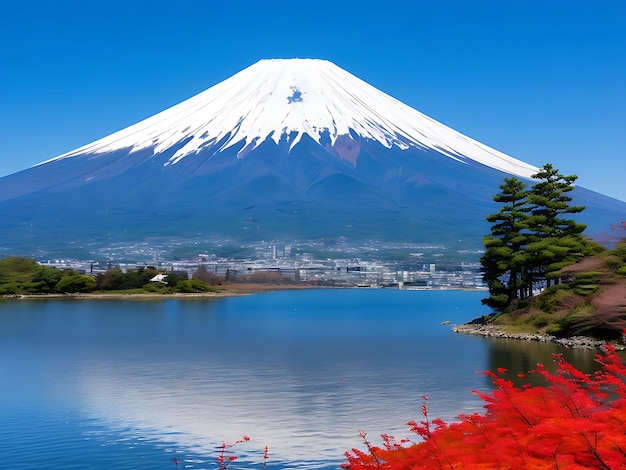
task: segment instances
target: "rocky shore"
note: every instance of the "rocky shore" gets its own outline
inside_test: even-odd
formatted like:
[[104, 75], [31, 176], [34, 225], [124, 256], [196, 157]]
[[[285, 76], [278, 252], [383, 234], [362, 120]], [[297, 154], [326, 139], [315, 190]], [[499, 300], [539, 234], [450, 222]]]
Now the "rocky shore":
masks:
[[[542, 334], [520, 333], [510, 333], [505, 331], [499, 327], [494, 325], [488, 325], [462, 324], [452, 326], [452, 331], [458, 333], [480, 335], [488, 337], [544, 342], [550, 342], [577, 349], [596, 349], [602, 347], [607, 342], [584, 336], [578, 336], [567, 338], [559, 338], [554, 336]], [[614, 344], [614, 347], [619, 350], [625, 350], [624, 345]]]

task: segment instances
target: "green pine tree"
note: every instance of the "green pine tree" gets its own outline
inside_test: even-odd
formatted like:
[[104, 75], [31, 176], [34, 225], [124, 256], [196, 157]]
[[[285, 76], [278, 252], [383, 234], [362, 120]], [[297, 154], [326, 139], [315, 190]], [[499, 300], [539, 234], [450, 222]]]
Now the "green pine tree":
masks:
[[564, 176], [550, 164], [546, 164], [532, 177], [539, 181], [533, 185], [528, 197], [531, 206], [528, 227], [531, 233], [530, 241], [526, 247], [526, 253], [528, 260], [526, 285], [531, 289], [537, 285], [544, 286], [559, 282], [558, 273], [562, 268], [577, 261], [587, 251], [588, 243], [582, 234], [587, 225], [578, 223], [567, 215], [579, 213], [584, 210], [584, 206], [573, 206], [569, 204], [573, 199], [568, 195], [574, 188], [573, 184], [578, 177], [574, 175]]
[[495, 202], [502, 204], [500, 211], [487, 217], [491, 224], [491, 233], [483, 238], [485, 252], [481, 259], [483, 279], [489, 288], [489, 296], [481, 302], [502, 312], [516, 300], [532, 296], [537, 291], [560, 281], [559, 274], [562, 268], [577, 261], [582, 257], [594, 253], [599, 246], [581, 235], [586, 227], [568, 216], [585, 210], [583, 206], [570, 206], [572, 199], [569, 194], [574, 188], [575, 175], [563, 176], [550, 164], [546, 164], [533, 177], [537, 182], [528, 190], [524, 182], [514, 177], [505, 179], [500, 188], [501, 192], [493, 197]]
[[510, 305], [513, 300], [523, 297], [523, 275], [526, 262], [525, 253], [522, 249], [526, 245], [528, 237], [527, 230], [528, 226], [527, 221], [529, 208], [528, 203], [528, 191], [524, 182], [515, 177], [504, 179], [504, 183], [500, 187], [501, 192], [493, 197], [494, 201], [503, 205], [498, 213], [487, 216], [487, 220], [492, 223], [490, 234], [484, 237], [483, 242], [486, 249], [481, 259], [483, 279], [487, 284], [490, 296], [481, 302], [495, 309], [501, 310]]

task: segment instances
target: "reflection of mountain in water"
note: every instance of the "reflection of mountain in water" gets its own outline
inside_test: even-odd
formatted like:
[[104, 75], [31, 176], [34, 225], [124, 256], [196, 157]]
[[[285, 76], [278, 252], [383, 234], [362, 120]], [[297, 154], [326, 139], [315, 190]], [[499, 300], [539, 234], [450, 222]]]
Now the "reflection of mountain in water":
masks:
[[[0, 362], [0, 371], [11, 380], [11, 387], [0, 388], [0, 412], [5, 430], [26, 429], [27, 439], [62, 459], [79, 454], [87, 460], [93, 441], [76, 438], [76, 430], [99, 430], [102, 437], [118, 436], [126, 442], [147, 439], [188, 456], [214, 457], [221, 441], [232, 442], [247, 433], [253, 441], [236, 449], [240, 456], [269, 444], [271, 464], [279, 468], [336, 469], [346, 450], [363, 445], [357, 431], [365, 429], [374, 441], [383, 431], [401, 437], [408, 435], [407, 420], [420, 418], [421, 395], [428, 395], [429, 416], [452, 420], [460, 413], [481, 412], [483, 404], [470, 390], [490, 391], [490, 383], [474, 372], [502, 366], [513, 371], [549, 359], [550, 345], [496, 340], [453, 333], [442, 322], [460, 323], [481, 313], [481, 292], [407, 291], [380, 289], [334, 289], [281, 292], [220, 299], [147, 301], [43, 301], [9, 300], [0, 319], [0, 356], [20, 359]], [[69, 416], [78, 420], [70, 435], [45, 433], [51, 422], [39, 423], [44, 408], [60, 422], [51, 424], [64, 430]], [[6, 468], [25, 468], [21, 463], [30, 448], [14, 445], [2, 461]], [[126, 464], [109, 466], [123, 470], [138, 468], [135, 456], [126, 452], [115, 456]], [[592, 351], [569, 351], [577, 360], [577, 366], [591, 364]], [[187, 468], [211, 468], [206, 464], [186, 461]], [[15, 436], [2, 442], [19, 442]]]

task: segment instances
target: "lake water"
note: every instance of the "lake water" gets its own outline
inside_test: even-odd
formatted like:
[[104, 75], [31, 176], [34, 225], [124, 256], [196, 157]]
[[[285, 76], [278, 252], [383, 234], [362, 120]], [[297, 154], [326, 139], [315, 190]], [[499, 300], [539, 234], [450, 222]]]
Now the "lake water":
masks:
[[357, 431], [365, 430], [373, 440], [383, 431], [403, 438], [408, 435], [407, 420], [421, 418], [422, 395], [427, 395], [430, 415], [450, 420], [460, 413], [481, 411], [482, 403], [470, 390], [490, 391], [490, 381], [476, 372], [505, 366], [515, 372], [528, 370], [538, 362], [550, 363], [552, 352], [565, 352], [568, 359], [585, 370], [593, 369], [593, 352], [561, 349], [555, 345], [490, 339], [454, 333], [440, 322], [462, 323], [488, 312], [479, 303], [485, 292], [358, 289], [286, 291], [231, 298], [191, 300], [0, 300], [0, 468], [11, 470], [32, 469], [175, 469], [174, 456], [182, 469], [216, 469], [219, 445], [249, 435], [252, 439], [231, 449], [239, 458], [230, 469], [261, 469], [263, 446], [269, 445], [268, 469], [336, 469], [343, 460], [343, 453], [353, 447], [363, 448]]

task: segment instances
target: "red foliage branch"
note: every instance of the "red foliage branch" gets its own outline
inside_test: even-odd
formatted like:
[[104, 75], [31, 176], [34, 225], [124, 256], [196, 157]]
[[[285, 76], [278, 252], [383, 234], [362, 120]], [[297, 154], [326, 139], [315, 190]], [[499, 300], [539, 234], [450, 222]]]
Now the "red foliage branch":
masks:
[[440, 419], [429, 420], [426, 406], [422, 405], [423, 421], [409, 421], [410, 430], [421, 438], [421, 442], [397, 441], [391, 436], [383, 435], [383, 446], [375, 446], [367, 440], [365, 433], [361, 432], [367, 451], [356, 449], [346, 453], [347, 461], [342, 467], [351, 470], [380, 469], [398, 470], [428, 469], [626, 469], [626, 367], [611, 346], [606, 346], [604, 354], [595, 355], [601, 369], [592, 374], [586, 374], [576, 369], [559, 355], [554, 355], [558, 365], [556, 373], [549, 373], [542, 364], [528, 373], [542, 376], [548, 385], [542, 386], [528, 383], [518, 387], [503, 377], [504, 369], [499, 369], [497, 373], [485, 372], [493, 381], [496, 390], [488, 394], [474, 391], [485, 403], [483, 416], [477, 413], [460, 415], [458, 422], [447, 423]]
[[238, 444], [249, 441], [251, 439], [247, 435], [243, 435], [242, 439], [238, 440], [231, 444], [224, 442], [223, 441], [220, 449], [220, 453], [217, 458], [219, 465], [219, 470], [224, 470], [228, 468], [235, 460], [239, 457], [235, 455], [226, 456], [226, 450], [235, 446]]

